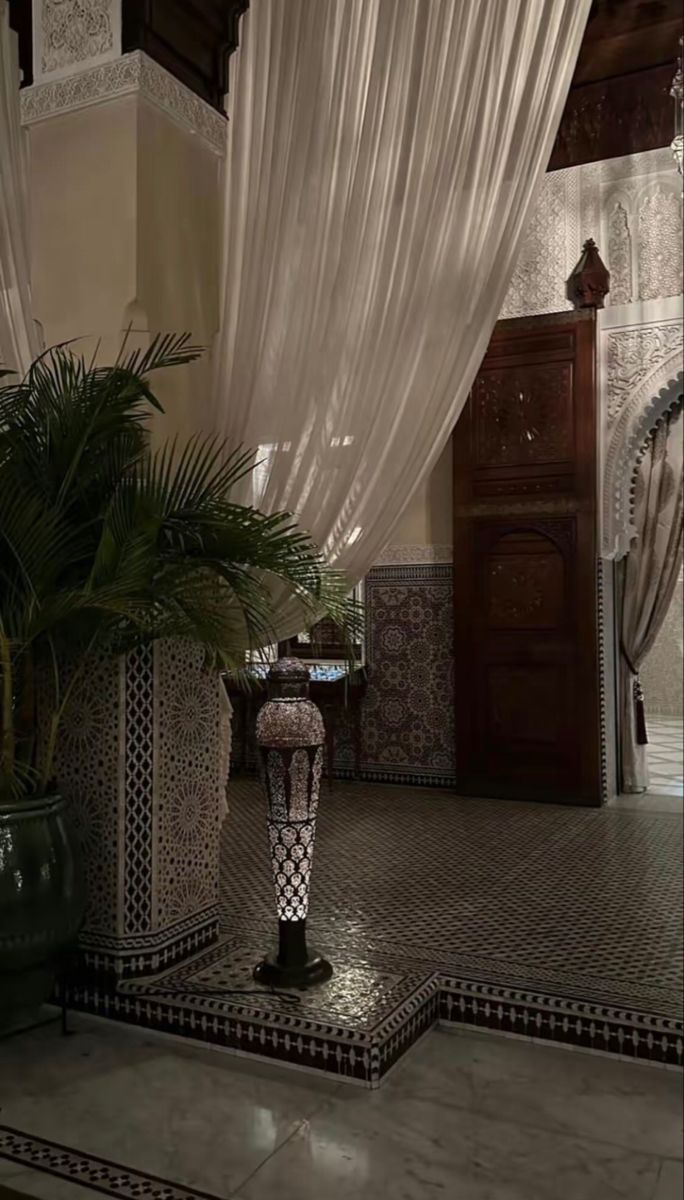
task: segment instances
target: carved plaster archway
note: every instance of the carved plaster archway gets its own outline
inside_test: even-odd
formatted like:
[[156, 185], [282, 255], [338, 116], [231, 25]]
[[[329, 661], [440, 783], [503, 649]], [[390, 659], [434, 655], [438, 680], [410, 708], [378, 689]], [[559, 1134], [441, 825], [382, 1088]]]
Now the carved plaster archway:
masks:
[[[641, 377], [636, 385], [619, 406], [618, 412], [612, 409], [613, 421], [609, 428], [603, 480], [603, 557], [618, 560], [625, 556], [636, 533], [632, 521], [633, 483], [635, 466], [644, 443], [658, 422], [684, 391], [684, 376], [680, 333], [677, 349], [669, 347], [666, 355]], [[609, 421], [611, 414], [611, 397], [609, 393], [608, 400]]]

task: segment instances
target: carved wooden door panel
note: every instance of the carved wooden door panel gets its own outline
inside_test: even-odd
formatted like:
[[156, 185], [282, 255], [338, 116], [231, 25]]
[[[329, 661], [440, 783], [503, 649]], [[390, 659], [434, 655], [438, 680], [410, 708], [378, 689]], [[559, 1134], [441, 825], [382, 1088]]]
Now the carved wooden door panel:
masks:
[[595, 804], [601, 803], [596, 587], [596, 519], [597, 453], [594, 363], [595, 321], [592, 311], [499, 322], [454, 436], [454, 542], [457, 764], [458, 786], [462, 794]]

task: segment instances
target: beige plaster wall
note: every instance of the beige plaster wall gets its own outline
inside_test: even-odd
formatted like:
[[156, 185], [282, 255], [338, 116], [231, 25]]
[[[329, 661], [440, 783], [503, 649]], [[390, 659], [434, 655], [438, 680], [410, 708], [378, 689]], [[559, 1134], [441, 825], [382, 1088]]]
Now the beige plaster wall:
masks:
[[453, 525], [452, 443], [450, 439], [431, 474], [426, 480], [412, 500], [392, 538], [392, 545], [451, 545]]
[[[142, 101], [138, 108], [137, 169], [137, 256], [136, 301], [146, 316], [148, 330], [190, 331], [194, 342], [209, 348], [219, 324], [220, 218], [220, 159], [199, 139], [152, 105]], [[208, 429], [208, 405], [210, 381], [210, 364], [208, 350], [200, 361], [188, 367], [176, 368], [158, 379], [159, 392], [167, 411], [162, 432], [189, 436], [201, 428]]]
[[[220, 158], [203, 142], [136, 94], [47, 119], [30, 126], [31, 186], [32, 283], [36, 316], [42, 327], [45, 345], [85, 336], [84, 350], [91, 354], [100, 339], [99, 362], [112, 361], [128, 323], [145, 332], [190, 331], [195, 342], [208, 347], [218, 327], [219, 285]], [[209, 355], [198, 363], [159, 374], [155, 384], [166, 409], [165, 418], [155, 418], [155, 438], [175, 433], [186, 435], [208, 424]]]
[[107, 339], [102, 354], [106, 354], [119, 337], [126, 308], [135, 299], [136, 287], [137, 160], [136, 147], [137, 103], [131, 96], [76, 112], [55, 116], [30, 127], [30, 148], [32, 283], [35, 313], [47, 345], [81, 336]]

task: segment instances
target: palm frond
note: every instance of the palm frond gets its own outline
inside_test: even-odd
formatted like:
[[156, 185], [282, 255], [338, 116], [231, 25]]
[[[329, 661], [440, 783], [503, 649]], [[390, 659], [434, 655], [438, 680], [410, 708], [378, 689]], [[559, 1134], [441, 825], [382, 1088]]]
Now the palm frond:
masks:
[[149, 447], [148, 420], [161, 406], [147, 380], [152, 372], [192, 361], [201, 353], [186, 334], [162, 334], [141, 349], [130, 349], [128, 336], [113, 367], [88, 362], [70, 343], [51, 348], [34, 362], [23, 380], [0, 385], [0, 640], [3, 646], [0, 724], [7, 749], [0, 752], [0, 795], [25, 794], [48, 778], [50, 751], [36, 774], [37, 739], [32, 732], [34, 660], [51, 662], [55, 686], [51, 739], [64, 703], [60, 663], [72, 663], [71, 687], [94, 647], [115, 655], [157, 638], [178, 638], [203, 647], [209, 665], [240, 672], [247, 652], [275, 640], [274, 595], [285, 587], [306, 622], [324, 615], [349, 622], [346, 580], [326, 568], [312, 542], [288, 512], [267, 515], [232, 500], [235, 485], [253, 469], [254, 455], [214, 437], [196, 436], [183, 445], [175, 441], [154, 452]]

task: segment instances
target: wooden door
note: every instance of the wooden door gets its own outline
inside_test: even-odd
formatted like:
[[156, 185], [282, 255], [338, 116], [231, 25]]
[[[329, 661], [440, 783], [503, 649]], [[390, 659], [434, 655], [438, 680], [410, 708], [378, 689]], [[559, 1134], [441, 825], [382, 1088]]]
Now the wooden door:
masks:
[[595, 317], [592, 311], [499, 322], [454, 436], [454, 556], [457, 762], [458, 787], [461, 794], [589, 804], [601, 803], [596, 566], [597, 447], [595, 385]]

